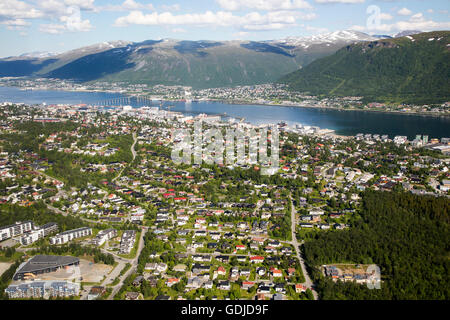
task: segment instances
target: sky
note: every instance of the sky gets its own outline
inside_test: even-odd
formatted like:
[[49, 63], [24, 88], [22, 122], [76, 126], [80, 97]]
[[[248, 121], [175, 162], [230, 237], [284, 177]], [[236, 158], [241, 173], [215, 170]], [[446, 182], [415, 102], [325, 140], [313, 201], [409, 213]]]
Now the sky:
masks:
[[101, 42], [121, 40], [132, 41], [157, 40], [167, 38], [187, 40], [260, 40], [283, 39], [287, 37], [300, 37], [342, 30], [354, 30], [371, 34], [392, 35], [404, 30], [432, 31], [437, 30], [450, 30], [450, 0], [196, 0], [192, 1], [178, 0], [161, 1], [131, 0], [0, 0], [0, 57], [14, 56], [30, 52], [41, 51], [58, 53]]

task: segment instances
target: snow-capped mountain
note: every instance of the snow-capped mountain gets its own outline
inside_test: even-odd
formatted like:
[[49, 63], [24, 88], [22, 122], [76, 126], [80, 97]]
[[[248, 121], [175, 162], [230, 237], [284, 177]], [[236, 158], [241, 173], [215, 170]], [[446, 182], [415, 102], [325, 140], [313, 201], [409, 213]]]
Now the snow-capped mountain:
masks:
[[25, 58], [37, 58], [39, 59], [44, 58], [48, 58], [59, 54], [57, 53], [48, 52], [42, 51], [35, 51], [33, 52], [25, 53], [21, 55], [20, 56], [20, 57]]
[[406, 30], [404, 31], [403, 31], [394, 35], [394, 38], [404, 37], [406, 36], [410, 36], [416, 34], [421, 33], [421, 31], [413, 30]]
[[127, 45], [133, 43], [129, 41], [118, 40], [120, 41], [113, 41], [98, 43], [93, 45], [82, 47], [77, 49], [71, 50], [60, 55], [70, 55], [91, 54], [111, 49], [123, 47]]
[[374, 41], [378, 39], [359, 31], [338, 31], [309, 37], [293, 37], [281, 40], [257, 41], [242, 40], [224, 41], [195, 41], [168, 39], [148, 40], [140, 42], [118, 41], [98, 43], [69, 51], [47, 58], [40, 58], [30, 64], [30, 58], [14, 57], [0, 60], [0, 76], [33, 76], [72, 80], [81, 82], [92, 81], [139, 81], [150, 84], [187, 85], [196, 88], [208, 88], [239, 85], [249, 85], [273, 82], [285, 75], [304, 67], [316, 60], [333, 54], [344, 46], [363, 41]]
[[313, 44], [333, 44], [345, 42], [372, 41], [378, 39], [365, 33], [360, 32], [351, 30], [346, 30], [342, 31], [338, 31], [330, 33], [326, 33], [312, 36], [304, 37], [289, 37], [285, 39], [272, 41], [270, 42], [292, 46], [299, 46], [307, 48]]

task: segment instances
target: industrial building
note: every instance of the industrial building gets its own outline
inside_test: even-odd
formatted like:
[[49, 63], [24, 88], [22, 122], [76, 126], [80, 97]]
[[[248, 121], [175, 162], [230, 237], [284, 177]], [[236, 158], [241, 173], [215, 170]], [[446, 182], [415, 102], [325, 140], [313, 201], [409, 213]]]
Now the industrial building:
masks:
[[80, 261], [78, 258], [70, 256], [63, 256], [41, 255], [36, 255], [26, 262], [20, 265], [13, 277], [14, 280], [21, 280], [29, 278], [35, 278], [37, 275], [56, 271], [61, 268], [69, 266], [75, 266], [79, 265]]

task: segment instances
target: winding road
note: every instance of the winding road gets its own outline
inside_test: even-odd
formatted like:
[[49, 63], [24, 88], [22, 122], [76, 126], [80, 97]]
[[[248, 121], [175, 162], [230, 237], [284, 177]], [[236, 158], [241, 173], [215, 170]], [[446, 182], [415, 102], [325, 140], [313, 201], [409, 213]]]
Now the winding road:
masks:
[[[121, 259], [124, 260], [130, 263], [131, 265], [130, 269], [122, 275], [117, 285], [113, 287], [112, 293], [109, 295], [108, 300], [113, 300], [114, 296], [115, 296], [122, 286], [124, 281], [128, 276], [136, 271], [139, 257], [141, 252], [144, 247], [144, 237], [145, 235], [148, 230], [145, 226], [142, 230], [136, 255], [133, 259], [129, 260], [125, 259]], [[122, 270], [124, 268], [122, 268], [118, 270]]]

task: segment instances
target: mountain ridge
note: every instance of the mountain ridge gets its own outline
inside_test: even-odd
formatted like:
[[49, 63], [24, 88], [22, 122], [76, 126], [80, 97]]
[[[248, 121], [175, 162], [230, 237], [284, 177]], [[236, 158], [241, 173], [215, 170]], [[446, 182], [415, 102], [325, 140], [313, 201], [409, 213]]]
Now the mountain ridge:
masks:
[[296, 38], [294, 45], [286, 40], [250, 41], [245, 40], [217, 41], [194, 41], [167, 39], [136, 42], [122, 41], [106, 42], [69, 51], [53, 56], [48, 59], [11, 57], [6, 59], [0, 59], [0, 76], [25, 76], [54, 78], [84, 82], [95, 81], [123, 81], [133, 83], [138, 83], [192, 86], [194, 88], [207, 88], [257, 84], [273, 82], [282, 76], [299, 69], [317, 59], [331, 54], [347, 44], [372, 39], [369, 35], [353, 31], [341, 31], [312, 37]]
[[438, 103], [450, 101], [450, 31], [435, 31], [426, 33], [415, 34], [411, 36], [351, 44], [339, 50], [332, 55], [315, 61], [304, 68], [281, 78], [280, 82], [288, 84], [292, 90], [314, 95], [333, 96], [362, 96], [373, 101], [388, 102], [421, 103]]

